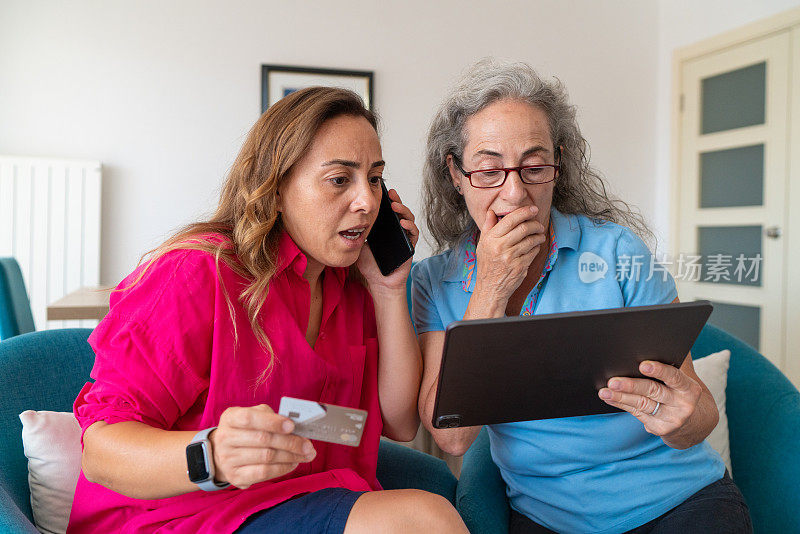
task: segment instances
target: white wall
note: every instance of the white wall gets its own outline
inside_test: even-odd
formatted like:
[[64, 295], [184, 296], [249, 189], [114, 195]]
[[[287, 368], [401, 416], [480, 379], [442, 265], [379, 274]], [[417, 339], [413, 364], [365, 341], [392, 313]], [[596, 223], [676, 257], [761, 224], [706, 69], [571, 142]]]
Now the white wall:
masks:
[[[383, 147], [390, 181], [418, 214], [423, 143], [429, 121], [447, 87], [464, 67], [486, 54], [527, 61], [543, 73], [559, 76], [569, 88], [597, 166], [604, 171], [614, 189], [650, 217], [660, 212], [661, 199], [653, 191], [656, 151], [656, 110], [659, 13], [673, 13], [662, 4], [637, 0], [578, 1], [574, 0], [520, 0], [492, 3], [476, 0], [381, 2], [373, 0], [338, 0], [334, 2], [238, 1], [72, 1], [0, 0], [0, 153], [94, 159], [104, 162], [102, 282], [115, 283], [132, 269], [140, 254], [159, 243], [172, 229], [207, 214], [215, 204], [219, 185], [245, 134], [260, 113], [260, 64], [271, 63], [375, 70], [376, 105], [384, 121]], [[423, 245], [419, 258], [430, 253]]]
[[659, 0], [658, 7], [658, 90], [656, 102], [656, 178], [653, 191], [656, 199], [653, 220], [662, 238], [661, 242], [666, 252], [670, 242], [669, 228], [671, 175], [670, 146], [671, 139], [672, 63], [675, 50], [795, 7], [800, 6], [800, 0], [713, 0]]

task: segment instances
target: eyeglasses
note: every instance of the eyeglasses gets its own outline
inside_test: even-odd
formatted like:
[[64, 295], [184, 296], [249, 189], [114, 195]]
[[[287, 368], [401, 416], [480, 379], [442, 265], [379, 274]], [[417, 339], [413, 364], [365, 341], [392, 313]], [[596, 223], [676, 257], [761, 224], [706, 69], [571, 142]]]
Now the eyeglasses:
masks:
[[[455, 165], [463, 175], [467, 177], [470, 183], [473, 187], [483, 189], [499, 187], [503, 186], [510, 172], [514, 171], [518, 173], [522, 182], [529, 185], [538, 185], [550, 182], [555, 179], [556, 171], [560, 168], [560, 164], [545, 164], [505, 168], [480, 169], [473, 171], [465, 171], [459, 161], [458, 157], [452, 154]], [[556, 148], [556, 157], [560, 162], [560, 151]]]

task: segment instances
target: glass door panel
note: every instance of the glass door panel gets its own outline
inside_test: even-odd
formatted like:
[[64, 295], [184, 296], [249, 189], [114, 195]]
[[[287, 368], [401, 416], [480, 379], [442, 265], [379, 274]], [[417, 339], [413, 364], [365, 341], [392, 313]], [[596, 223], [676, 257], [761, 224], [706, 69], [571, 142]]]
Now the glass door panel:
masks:
[[765, 123], [766, 79], [766, 61], [753, 65], [702, 79], [702, 97], [701, 134], [706, 134]]
[[763, 205], [764, 175], [764, 144], [704, 152], [700, 153], [700, 208], [759, 206]]
[[762, 226], [699, 226], [697, 240], [698, 246], [698, 254], [702, 256], [702, 265], [700, 281], [707, 283], [736, 284], [754, 286], [761, 286], [762, 258]]
[[759, 327], [761, 319], [761, 308], [756, 306], [730, 304], [712, 301], [714, 308], [708, 322], [732, 334], [751, 346], [757, 349], [760, 345], [760, 331]]

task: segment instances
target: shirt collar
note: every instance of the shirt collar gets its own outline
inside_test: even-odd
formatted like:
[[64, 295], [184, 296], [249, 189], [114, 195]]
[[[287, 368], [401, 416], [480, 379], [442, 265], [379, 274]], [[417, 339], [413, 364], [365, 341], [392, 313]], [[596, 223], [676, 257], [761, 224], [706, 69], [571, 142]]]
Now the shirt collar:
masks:
[[475, 234], [474, 233], [466, 238], [461, 240], [458, 246], [450, 251], [449, 258], [443, 274], [443, 280], [449, 282], [462, 281], [462, 272], [464, 261], [463, 261], [469, 240], [472, 239]]
[[[290, 235], [284, 230], [282, 230], [279, 242], [278, 250], [276, 275], [287, 269], [291, 269], [298, 277], [303, 277], [306, 269], [308, 261], [306, 255], [296, 244]], [[324, 269], [328, 272], [333, 272], [341, 285], [343, 286], [349, 269], [345, 267], [326, 267]]]
[[578, 250], [581, 237], [581, 228], [575, 215], [563, 214], [555, 208], [551, 208], [550, 222], [553, 227], [556, 242], [559, 250], [563, 248], [570, 248], [574, 250]]
[[[551, 206], [550, 215], [550, 220], [556, 244], [558, 250], [565, 248], [578, 249], [581, 235], [581, 230], [575, 215], [566, 215]], [[470, 292], [474, 290], [475, 280], [474, 269], [471, 275], [469, 267], [465, 268], [465, 256], [470, 245], [470, 241], [475, 234], [473, 234], [461, 241], [458, 247], [452, 250], [449, 260], [444, 272], [443, 280], [449, 282], [461, 282]], [[556, 251], [553, 261], [555, 264]]]

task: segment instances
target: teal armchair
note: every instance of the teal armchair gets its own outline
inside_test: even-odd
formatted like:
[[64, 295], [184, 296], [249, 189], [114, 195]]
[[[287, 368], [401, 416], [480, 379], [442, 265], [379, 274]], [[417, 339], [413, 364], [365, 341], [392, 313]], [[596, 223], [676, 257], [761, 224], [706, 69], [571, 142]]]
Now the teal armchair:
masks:
[[35, 327], [28, 297], [26, 290], [22, 273], [18, 263], [13, 257], [2, 257], [0, 261], [0, 341], [21, 334], [34, 331]]
[[[91, 329], [61, 329], [28, 333], [0, 342], [0, 533], [36, 533], [32, 520], [26, 458], [23, 452], [21, 437], [22, 426], [18, 415], [25, 410], [71, 411], [75, 397], [88, 379], [95, 355], [87, 342]], [[457, 481], [443, 461], [426, 454], [382, 440], [379, 452], [377, 477], [385, 489], [417, 488], [439, 494], [454, 502]]]
[[[742, 341], [711, 325], [706, 325], [691, 351], [695, 359], [726, 349], [732, 350], [726, 393], [733, 478], [741, 490], [748, 505], [756, 533], [800, 532], [800, 493], [797, 489], [800, 479], [800, 393], [779, 370], [764, 357]], [[456, 495], [456, 506], [472, 533], [507, 534], [510, 510], [505, 491], [505, 484], [490, 456], [488, 435], [484, 429], [465, 455]]]

